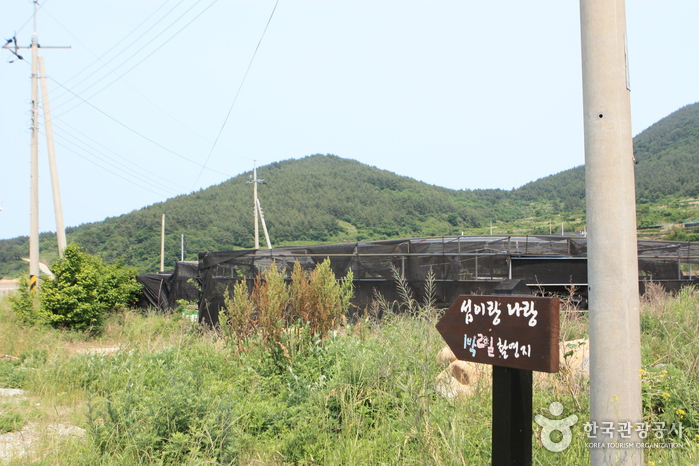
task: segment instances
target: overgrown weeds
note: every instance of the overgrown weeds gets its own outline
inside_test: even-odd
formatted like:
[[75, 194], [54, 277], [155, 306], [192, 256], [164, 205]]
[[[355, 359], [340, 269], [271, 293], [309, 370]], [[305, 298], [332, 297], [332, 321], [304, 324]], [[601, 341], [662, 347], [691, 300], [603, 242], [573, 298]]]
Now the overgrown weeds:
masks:
[[[292, 303], [280, 317], [285, 329], [278, 341], [288, 349], [281, 365], [267, 345], [273, 339], [248, 326], [258, 325], [250, 299], [235, 318], [234, 307], [228, 308], [229, 327], [245, 337], [240, 340], [201, 330], [179, 316], [122, 314], [109, 317], [100, 341], [121, 348], [111, 353], [79, 352], [57, 349], [93, 343], [66, 332], [21, 325], [8, 310], [0, 313], [0, 352], [12, 357], [0, 360], [0, 382], [28, 390], [35, 398], [30, 405], [13, 405], [12, 410], [28, 420], [31, 407], [39, 402], [46, 411], [71, 412], [69, 419], [87, 430], [86, 438], [51, 447], [46, 456], [27, 457], [48, 464], [429, 464], [439, 465], [484, 464], [491, 462], [491, 393], [485, 386], [466, 399], [448, 400], [435, 392], [435, 377], [443, 368], [434, 358], [444, 343], [434, 327], [438, 312], [426, 311], [428, 300], [417, 304], [412, 313], [394, 306], [389, 316], [366, 331], [358, 324], [346, 325], [341, 332], [327, 331], [323, 339], [318, 328], [311, 329], [310, 307], [305, 308], [305, 320], [290, 324]], [[697, 325], [699, 297], [693, 289], [673, 295], [647, 296], [642, 309], [645, 421], [681, 424], [684, 435], [671, 437], [684, 445], [684, 449], [648, 450], [645, 458], [658, 464], [697, 464], [697, 373], [693, 369], [699, 355]], [[534, 413], [550, 417], [549, 404], [556, 400], [564, 405], [563, 417], [574, 413], [580, 418], [573, 428], [573, 443], [563, 453], [550, 452], [534, 439], [534, 464], [588, 464], [584, 427], [590, 398], [584, 388], [574, 395], [554, 384], [538, 384], [534, 394]], [[11, 430], [20, 425], [9, 420]]]
[[369, 310], [370, 314], [378, 319], [380, 317], [390, 318], [391, 315], [404, 314], [410, 316], [428, 320], [434, 320], [443, 310], [436, 307], [436, 276], [431, 266], [426, 275], [423, 292], [423, 298], [422, 302], [418, 302], [414, 297], [414, 291], [405, 277], [396, 266], [391, 265], [391, 273], [397, 289], [399, 299], [389, 301], [382, 295], [375, 290], [374, 293], [374, 300], [371, 304]]
[[220, 318], [223, 334], [237, 345], [238, 351], [246, 348], [255, 335], [259, 337], [279, 366], [284, 367], [290, 363], [291, 351], [298, 351], [307, 346], [311, 349], [338, 327], [349, 309], [352, 292], [352, 271], [338, 281], [330, 266], [330, 260], [326, 259], [309, 272], [304, 271], [299, 262], [295, 263], [291, 276], [291, 283], [287, 284], [282, 273], [274, 264], [256, 276], [251, 292], [243, 280], [236, 283], [224, 302], [225, 310]]
[[[665, 441], [690, 442], [699, 442], [699, 291], [693, 287], [686, 287], [674, 294], [667, 293], [659, 284], [648, 282], [642, 301], [641, 311], [642, 347], [642, 356], [643, 366], [639, 374], [643, 389], [644, 418], [652, 426], [662, 422], [668, 431], [673, 430]], [[661, 459], [670, 458], [670, 452], [655, 451], [651, 457]]]

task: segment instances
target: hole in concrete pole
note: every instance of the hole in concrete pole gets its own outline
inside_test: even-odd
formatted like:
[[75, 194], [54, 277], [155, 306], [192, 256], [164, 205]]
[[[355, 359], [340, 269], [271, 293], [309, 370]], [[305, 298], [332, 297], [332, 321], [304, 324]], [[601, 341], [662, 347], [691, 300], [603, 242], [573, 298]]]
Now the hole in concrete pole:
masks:
[[598, 113], [598, 118], [602, 119], [604, 116], [601, 112], [599, 115]]

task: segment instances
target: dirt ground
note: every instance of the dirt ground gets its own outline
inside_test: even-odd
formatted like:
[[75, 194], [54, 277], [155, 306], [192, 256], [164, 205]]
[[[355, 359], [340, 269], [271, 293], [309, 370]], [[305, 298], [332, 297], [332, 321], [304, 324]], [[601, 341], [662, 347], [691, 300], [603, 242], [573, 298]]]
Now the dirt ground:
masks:
[[[25, 459], [29, 461], [39, 458], [56, 442], [70, 438], [85, 436], [85, 429], [56, 422], [44, 423], [30, 421], [19, 432], [10, 432], [0, 435], [0, 464], [15, 460]], [[0, 406], [26, 405], [34, 402], [25, 391], [17, 389], [0, 389]]]
[[[57, 414], [49, 419], [38, 421], [31, 420], [19, 431], [0, 434], [0, 465], [17, 460], [30, 462], [40, 458], [50, 451], [53, 445], [71, 438], [85, 437], [85, 430], [77, 426], [68, 424], [65, 419], [68, 418], [57, 411], [53, 411]], [[19, 411], [25, 412], [34, 409], [41, 410], [41, 400], [34, 397], [28, 392], [18, 389], [6, 389], [0, 388], [0, 410], [4, 408], [15, 408]], [[69, 354], [87, 353], [104, 354], [110, 354], [119, 350], [119, 346], [100, 344], [96, 342], [73, 342], [65, 346]]]

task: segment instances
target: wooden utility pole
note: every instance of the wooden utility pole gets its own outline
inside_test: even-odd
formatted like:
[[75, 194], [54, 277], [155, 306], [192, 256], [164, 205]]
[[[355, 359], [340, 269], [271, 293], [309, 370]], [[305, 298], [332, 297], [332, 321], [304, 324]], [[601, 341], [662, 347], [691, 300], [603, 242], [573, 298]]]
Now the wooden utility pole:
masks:
[[248, 183], [253, 183], [253, 192], [254, 226], [254, 248], [259, 250], [259, 229], [258, 210], [257, 183], [265, 181], [263, 180], [258, 180], [256, 172], [256, 161], [254, 161], [254, 165], [252, 178]]
[[269, 235], [264, 216], [259, 200], [258, 198], [256, 203], [257, 207], [257, 210], [262, 224], [263, 230], [265, 236], [266, 244], [268, 249], [272, 249], [271, 243]]
[[591, 449], [591, 464], [596, 465], [628, 465], [643, 464], [643, 453], [637, 433], [632, 429], [631, 438], [621, 438], [620, 423], [629, 423], [633, 426], [642, 423], [640, 330], [634, 172], [626, 41], [625, 0], [580, 0], [585, 144], [586, 197], [589, 293], [590, 373], [590, 421], [593, 426], [612, 423], [614, 435], [589, 439], [590, 443], [616, 446]]

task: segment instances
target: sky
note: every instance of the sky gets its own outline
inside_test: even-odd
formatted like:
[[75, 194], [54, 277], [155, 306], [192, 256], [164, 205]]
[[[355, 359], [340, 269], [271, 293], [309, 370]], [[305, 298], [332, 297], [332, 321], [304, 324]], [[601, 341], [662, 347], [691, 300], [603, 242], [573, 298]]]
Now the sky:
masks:
[[[73, 226], [121, 215], [157, 202], [212, 186], [264, 164], [316, 154], [334, 154], [438, 186], [454, 189], [513, 188], [584, 163], [579, 5], [578, 1], [363, 0], [39, 0], [36, 19], [40, 55], [44, 57], [65, 225]], [[633, 136], [680, 107], [699, 101], [699, 3], [695, 0], [630, 0], [626, 2]], [[29, 234], [31, 87], [31, 51], [19, 48], [20, 60], [7, 49], [0, 52], [0, 240]], [[3, 0], [0, 18], [0, 34], [25, 48], [31, 43], [34, 3], [30, 0]], [[40, 231], [55, 231], [43, 114], [40, 121]]]

